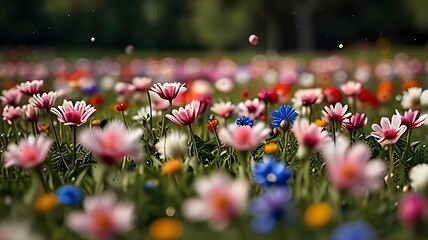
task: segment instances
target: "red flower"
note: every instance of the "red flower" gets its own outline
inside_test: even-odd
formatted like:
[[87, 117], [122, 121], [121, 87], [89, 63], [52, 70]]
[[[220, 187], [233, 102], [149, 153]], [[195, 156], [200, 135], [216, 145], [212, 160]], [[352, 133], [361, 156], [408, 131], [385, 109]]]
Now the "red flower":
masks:
[[340, 91], [340, 90], [335, 87], [331, 86], [332, 87], [328, 87], [323, 90], [324, 99], [330, 104], [334, 104], [341, 101], [342, 99], [342, 95]]
[[127, 104], [125, 102], [121, 102], [123, 103], [117, 104], [115, 106], [115, 110], [118, 111], [123, 111], [127, 109]]
[[215, 119], [211, 121], [209, 119], [208, 122], [206, 126], [209, 131], [213, 133], [216, 128], [217, 130], [218, 125], [218, 121]]

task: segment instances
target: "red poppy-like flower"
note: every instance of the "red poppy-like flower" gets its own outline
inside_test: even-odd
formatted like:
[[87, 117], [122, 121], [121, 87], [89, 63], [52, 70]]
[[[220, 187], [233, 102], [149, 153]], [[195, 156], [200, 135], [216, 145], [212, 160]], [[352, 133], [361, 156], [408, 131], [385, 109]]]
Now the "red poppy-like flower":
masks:
[[215, 119], [211, 121], [209, 119], [208, 122], [206, 126], [209, 131], [213, 133], [215, 129], [219, 128], [218, 127], [218, 121]]
[[342, 95], [340, 91], [340, 90], [335, 87], [331, 86], [332, 87], [328, 87], [323, 90], [324, 99], [330, 104], [334, 104], [341, 101], [342, 99]]
[[117, 104], [115, 106], [115, 110], [118, 111], [123, 111], [127, 109], [127, 104], [125, 102], [121, 102], [123, 103]]

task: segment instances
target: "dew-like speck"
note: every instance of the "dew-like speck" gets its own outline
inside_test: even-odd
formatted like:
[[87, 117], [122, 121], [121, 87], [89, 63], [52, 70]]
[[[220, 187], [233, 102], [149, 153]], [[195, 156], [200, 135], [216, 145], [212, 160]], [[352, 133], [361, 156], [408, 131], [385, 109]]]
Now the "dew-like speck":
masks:
[[69, 17], [72, 15], [68, 14], [66, 15]]
[[93, 42], [95, 41], [95, 37], [91, 37], [90, 41], [91, 39], [91, 42]]
[[341, 49], [345, 46], [343, 44], [339, 44], [338, 48], [339, 47]]

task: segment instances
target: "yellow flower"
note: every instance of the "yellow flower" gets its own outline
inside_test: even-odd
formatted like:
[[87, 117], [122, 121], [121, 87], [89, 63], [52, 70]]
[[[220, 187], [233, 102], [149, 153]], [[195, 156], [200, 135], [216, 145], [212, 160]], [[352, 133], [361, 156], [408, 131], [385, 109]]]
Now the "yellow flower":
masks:
[[35, 209], [39, 211], [40, 212], [46, 212], [50, 210], [55, 208], [59, 204], [57, 198], [57, 196], [53, 193], [47, 193], [49, 194], [45, 194], [37, 198], [34, 204]]
[[94, 125], [98, 125], [102, 122], [100, 120], [96, 119], [94, 120], [92, 120], [91, 124]]
[[327, 126], [327, 122], [325, 118], [323, 117], [320, 119], [315, 120], [315, 124], [320, 127], [323, 128]]
[[266, 144], [264, 148], [264, 152], [269, 155], [272, 155], [278, 152], [279, 148], [279, 147], [276, 143], [272, 142], [267, 144]]
[[332, 207], [327, 203], [316, 203], [311, 205], [306, 209], [304, 217], [306, 224], [310, 227], [311, 227], [315, 228], [320, 227], [328, 223], [332, 217], [333, 211]]
[[173, 240], [178, 239], [182, 236], [183, 232], [182, 226], [180, 222], [177, 220], [173, 218], [158, 218], [151, 223], [149, 227], [149, 233], [151, 237], [155, 240]]
[[181, 170], [182, 164], [183, 163], [179, 160], [177, 160], [173, 159], [175, 160], [170, 160], [165, 162], [162, 166], [162, 174], [169, 175], [171, 175]]

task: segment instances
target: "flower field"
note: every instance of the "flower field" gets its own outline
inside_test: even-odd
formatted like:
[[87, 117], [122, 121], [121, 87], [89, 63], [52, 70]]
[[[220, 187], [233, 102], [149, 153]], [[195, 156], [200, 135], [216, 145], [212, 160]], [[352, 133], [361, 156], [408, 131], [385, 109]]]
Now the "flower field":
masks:
[[425, 239], [428, 223], [428, 165], [427, 134], [428, 92], [427, 88], [428, 62], [400, 53], [387, 60], [368, 62], [336, 55], [306, 59], [278, 56], [256, 56], [242, 65], [226, 58], [214, 59], [190, 58], [98, 59], [69, 61], [60, 58], [39, 63], [15, 62], [0, 62], [1, 105], [2, 111], [0, 146], [1, 153], [0, 176], [0, 239], [95, 239], [99, 240], [120, 239], [327, 239], [338, 240]]

